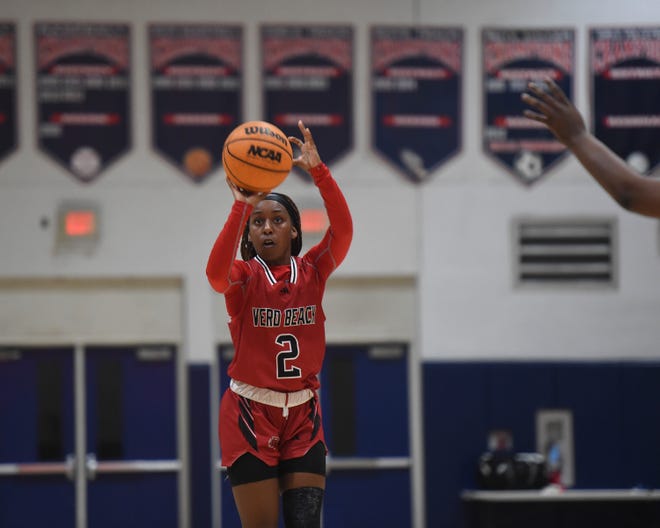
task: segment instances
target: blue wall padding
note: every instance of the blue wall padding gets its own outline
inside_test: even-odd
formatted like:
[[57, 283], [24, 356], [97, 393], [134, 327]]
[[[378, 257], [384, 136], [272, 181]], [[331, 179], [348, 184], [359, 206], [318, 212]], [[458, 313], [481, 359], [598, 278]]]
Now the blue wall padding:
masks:
[[515, 452], [536, 450], [535, 416], [537, 409], [571, 409], [573, 414], [575, 470], [575, 487], [601, 489], [639, 487], [660, 488], [660, 362], [426, 362], [423, 366], [423, 384], [426, 511], [427, 525], [437, 528], [455, 528], [463, 524], [463, 506], [460, 499], [461, 490], [475, 488], [476, 465], [478, 458], [487, 448], [488, 431], [495, 429], [508, 429], [512, 432]]

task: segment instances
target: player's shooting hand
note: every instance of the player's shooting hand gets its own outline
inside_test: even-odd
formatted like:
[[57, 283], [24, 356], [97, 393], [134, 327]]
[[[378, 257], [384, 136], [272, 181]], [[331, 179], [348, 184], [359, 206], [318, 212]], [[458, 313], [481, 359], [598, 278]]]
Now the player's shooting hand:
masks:
[[293, 158], [293, 165], [299, 167], [308, 172], [314, 167], [321, 163], [321, 159], [314, 141], [313, 137], [309, 128], [305, 127], [302, 121], [298, 121], [298, 126], [303, 136], [303, 140], [293, 136], [288, 137], [291, 144], [296, 146], [300, 151], [300, 155]]
[[255, 206], [256, 204], [264, 198], [267, 193], [262, 192], [258, 193], [248, 191], [241, 189], [236, 185], [228, 178], [226, 180], [229, 187], [234, 197], [235, 201], [252, 204], [250, 205]]

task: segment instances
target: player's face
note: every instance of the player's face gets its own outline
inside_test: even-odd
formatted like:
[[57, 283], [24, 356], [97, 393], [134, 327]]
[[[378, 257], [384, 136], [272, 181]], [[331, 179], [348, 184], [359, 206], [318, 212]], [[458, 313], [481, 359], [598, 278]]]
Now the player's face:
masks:
[[279, 202], [272, 200], [262, 200], [254, 208], [249, 221], [249, 239], [252, 243], [258, 255], [269, 265], [281, 265], [289, 263], [291, 254], [291, 240], [297, 236], [297, 232], [285, 207]]

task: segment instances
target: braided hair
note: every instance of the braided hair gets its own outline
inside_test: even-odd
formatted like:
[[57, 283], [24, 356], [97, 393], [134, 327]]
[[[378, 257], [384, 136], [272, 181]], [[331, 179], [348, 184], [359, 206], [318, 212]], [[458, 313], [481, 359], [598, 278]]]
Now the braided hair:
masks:
[[[300, 214], [296, 205], [290, 197], [284, 194], [275, 192], [271, 192], [262, 199], [275, 201], [283, 205], [287, 211], [291, 219], [292, 226], [296, 229], [298, 236], [291, 241], [291, 256], [298, 256], [302, 248], [302, 234]], [[241, 256], [245, 262], [256, 256], [256, 251], [253, 245], [249, 240], [249, 220], [246, 224], [242, 237], [240, 247]]]

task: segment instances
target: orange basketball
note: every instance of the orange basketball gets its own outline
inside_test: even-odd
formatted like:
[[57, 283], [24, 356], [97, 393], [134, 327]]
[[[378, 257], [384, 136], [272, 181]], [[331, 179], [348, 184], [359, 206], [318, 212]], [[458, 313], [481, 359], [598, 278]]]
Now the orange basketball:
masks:
[[283, 182], [291, 170], [293, 161], [292, 148], [285, 134], [277, 127], [270, 123], [263, 121], [249, 121], [238, 126], [228, 136], [224, 144], [222, 155], [223, 165], [227, 176], [235, 185], [243, 190], [255, 192], [269, 192]]
[[212, 167], [212, 159], [211, 154], [207, 149], [197, 147], [196, 148], [192, 148], [187, 151], [184, 156], [183, 163], [186, 171], [195, 178], [200, 178], [208, 173]]

